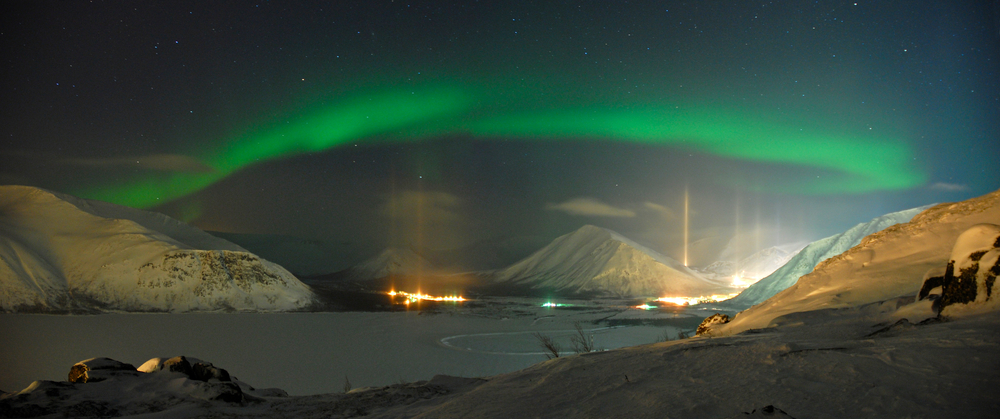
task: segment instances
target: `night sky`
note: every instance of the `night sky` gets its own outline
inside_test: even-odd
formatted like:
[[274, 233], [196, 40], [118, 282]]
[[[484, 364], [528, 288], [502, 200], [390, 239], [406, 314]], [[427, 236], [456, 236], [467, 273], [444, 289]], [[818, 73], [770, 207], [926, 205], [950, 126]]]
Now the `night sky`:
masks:
[[735, 255], [721, 253], [729, 241], [741, 256], [767, 246], [819, 239], [888, 212], [981, 195], [1000, 187], [1000, 8], [995, 1], [724, 2], [718, 1], [512, 1], [416, 2], [376, 0], [331, 2], [117, 1], [3, 1], [3, 60], [0, 183], [29, 185], [166, 213], [207, 230], [286, 235], [341, 243], [350, 259], [368, 256], [391, 244], [438, 250], [493, 244], [525, 253], [585, 224], [607, 227], [676, 259], [682, 259], [685, 190], [689, 195], [690, 263], [695, 266]]

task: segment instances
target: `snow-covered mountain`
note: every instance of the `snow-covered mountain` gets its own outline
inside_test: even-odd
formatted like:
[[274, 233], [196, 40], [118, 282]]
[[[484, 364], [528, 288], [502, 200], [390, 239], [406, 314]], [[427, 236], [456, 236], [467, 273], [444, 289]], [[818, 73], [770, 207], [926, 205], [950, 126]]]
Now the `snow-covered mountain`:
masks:
[[[769, 275], [786, 263], [801, 250], [802, 246], [798, 246], [776, 246], [761, 250], [739, 261], [717, 261], [705, 267], [696, 270], [704, 276], [710, 278], [722, 280], [733, 280], [735, 275], [739, 275], [740, 280], [752, 282], [765, 277]], [[791, 247], [791, 251], [786, 248]]]
[[800, 277], [809, 273], [821, 262], [846, 251], [859, 243], [863, 238], [893, 225], [909, 222], [914, 216], [930, 207], [925, 206], [887, 214], [873, 219], [868, 222], [859, 224], [844, 232], [811, 243], [789, 259], [779, 268], [769, 275], [752, 285], [735, 297], [724, 303], [740, 309], [744, 309], [764, 301], [794, 284]]
[[268, 234], [251, 234], [208, 231], [212, 235], [234, 243], [261, 257], [280, 265], [297, 276], [304, 277], [322, 275], [340, 271], [351, 266], [352, 262], [359, 260], [360, 256], [351, 244], [326, 240], [307, 239], [298, 237]]
[[[859, 244], [816, 265], [812, 272], [799, 278], [793, 285], [762, 302], [740, 313], [721, 329], [720, 333], [735, 333], [752, 328], [766, 327], [776, 318], [792, 313], [823, 309], [858, 306], [904, 296], [916, 296], [928, 272], [946, 266], [959, 235], [973, 226], [983, 223], [1000, 224], [1000, 190], [989, 194], [961, 202], [936, 205], [919, 213], [908, 222], [893, 225], [863, 238]], [[920, 208], [894, 214], [903, 218]], [[812, 253], [809, 245], [800, 255]], [[881, 217], [871, 222], [877, 224]]]
[[238, 246], [164, 215], [22, 186], [0, 186], [0, 311], [49, 311], [102, 310], [125, 311], [282, 310], [300, 309], [312, 303], [313, 295], [309, 288], [282, 267], [262, 259]]
[[408, 248], [387, 248], [379, 254], [349, 268], [342, 273], [345, 277], [352, 280], [366, 280], [383, 278], [391, 276], [417, 275], [427, 273], [432, 269], [432, 265], [426, 260]]
[[685, 296], [697, 296], [715, 293], [724, 287], [699, 275], [679, 262], [642, 246], [613, 231], [591, 225], [587, 225], [573, 232], [559, 237], [530, 256], [505, 269], [495, 272], [494, 277], [497, 281], [529, 286], [533, 288], [573, 293], [593, 293], [640, 297]]

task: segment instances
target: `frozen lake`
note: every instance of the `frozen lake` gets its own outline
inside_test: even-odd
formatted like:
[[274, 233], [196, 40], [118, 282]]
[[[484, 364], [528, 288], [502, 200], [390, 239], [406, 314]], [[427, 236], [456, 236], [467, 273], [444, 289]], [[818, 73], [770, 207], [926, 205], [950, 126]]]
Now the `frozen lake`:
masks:
[[[199, 313], [194, 314], [0, 315], [0, 330], [5, 340], [0, 352], [0, 389], [8, 392], [19, 391], [36, 379], [65, 380], [73, 363], [93, 357], [109, 357], [138, 366], [152, 357], [190, 356], [209, 361], [256, 387], [279, 387], [294, 395], [341, 392], [347, 377], [355, 388], [429, 379], [437, 374], [473, 377], [494, 375], [518, 370], [546, 359], [533, 333], [549, 335], [565, 350], [570, 351], [569, 336], [578, 321], [600, 350], [657, 342], [666, 333], [673, 339], [681, 328], [688, 329], [705, 314], [659, 314], [621, 307], [582, 307], [572, 310], [544, 309], [533, 302], [489, 308], [487, 316], [482, 309], [446, 308], [433, 314], [416, 312], [367, 312], [248, 314]], [[653, 325], [643, 319], [665, 317]]]

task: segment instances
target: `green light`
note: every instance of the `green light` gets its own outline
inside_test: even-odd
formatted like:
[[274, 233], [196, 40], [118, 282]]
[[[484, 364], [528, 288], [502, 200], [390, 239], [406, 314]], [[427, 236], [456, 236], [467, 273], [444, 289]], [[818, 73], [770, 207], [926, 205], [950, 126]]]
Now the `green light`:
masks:
[[[791, 127], [748, 115], [715, 109], [686, 110], [660, 105], [618, 110], [606, 107], [572, 108], [554, 106], [548, 110], [527, 113], [509, 97], [502, 97], [503, 85], [490, 90], [460, 85], [437, 84], [416, 88], [400, 88], [369, 91], [269, 123], [255, 126], [202, 154], [201, 160], [215, 171], [208, 173], [152, 173], [125, 182], [71, 191], [79, 196], [143, 208], [159, 205], [198, 191], [238, 171], [257, 163], [330, 149], [348, 144], [384, 141], [415, 141], [438, 136], [462, 134], [486, 138], [519, 138], [527, 140], [564, 140], [575, 141], [593, 139], [660, 145], [688, 149], [734, 159], [821, 169], [830, 176], [790, 180], [781, 185], [770, 186], [769, 191], [804, 194], [858, 193], [912, 188], [926, 183], [926, 174], [912, 165], [913, 153], [907, 144], [895, 138], [863, 138], [808, 126]], [[524, 95], [520, 100], [527, 103], [541, 103], [545, 95]], [[760, 188], [750, 185], [740, 185], [745, 188]]]
[[[266, 159], [273, 159], [310, 152], [316, 152], [343, 145], [349, 142], [361, 141], [378, 134], [399, 140], [439, 134], [447, 130], [445, 122], [468, 111], [471, 105], [470, 98], [460, 89], [444, 87], [416, 90], [400, 90], [374, 93], [345, 100], [293, 118], [288, 122], [279, 122], [269, 127], [252, 130], [218, 151], [209, 159], [212, 166], [224, 172], [231, 172]], [[405, 130], [407, 134], [401, 135], [401, 130]]]
[[149, 174], [121, 183], [82, 188], [72, 192], [79, 196], [140, 208], [146, 208], [166, 203], [205, 188], [235, 172], [253, 164], [310, 152], [320, 151], [357, 141], [372, 141], [372, 136], [381, 135], [390, 140], [414, 140], [427, 136], [439, 135], [455, 124], [452, 119], [467, 112], [471, 104], [470, 99], [463, 90], [450, 87], [436, 87], [375, 92], [341, 101], [269, 126], [255, 128], [227, 142], [223, 147], [208, 153], [204, 161], [215, 170], [209, 173], [163, 173]]
[[858, 193], [879, 190], [897, 190], [919, 186], [926, 181], [925, 175], [910, 164], [912, 152], [904, 142], [889, 138], [868, 140], [841, 135], [787, 127], [757, 119], [716, 111], [686, 111], [664, 108], [648, 108], [640, 110], [604, 112], [596, 110], [563, 110], [541, 113], [504, 115], [476, 122], [471, 129], [474, 134], [485, 136], [560, 139], [605, 139], [682, 147], [738, 159], [817, 167], [837, 172], [847, 179], [810, 179], [788, 185], [790, 192], [812, 194], [835, 193]]

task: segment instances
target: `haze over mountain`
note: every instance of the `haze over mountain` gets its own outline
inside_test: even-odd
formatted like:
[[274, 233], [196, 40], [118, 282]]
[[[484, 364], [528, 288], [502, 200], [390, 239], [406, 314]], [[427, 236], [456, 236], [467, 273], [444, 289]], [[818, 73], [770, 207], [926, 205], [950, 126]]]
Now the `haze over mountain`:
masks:
[[313, 302], [313, 293], [284, 268], [260, 258], [236, 245], [163, 215], [102, 202], [81, 199], [32, 187], [0, 186], [0, 311], [169, 311], [174, 312], [216, 310], [273, 311], [302, 309]]
[[408, 248], [386, 248], [382, 252], [351, 267], [340, 273], [344, 278], [352, 280], [366, 280], [379, 279], [391, 276], [400, 276], [429, 274], [433, 268], [428, 261]]
[[592, 293], [628, 297], [695, 296], [717, 293], [726, 286], [704, 278], [681, 263], [638, 244], [613, 231], [591, 225], [587, 225], [571, 233], [559, 237], [543, 248], [511, 266], [494, 273], [495, 281], [571, 294]]
[[737, 274], [741, 281], [753, 282], [769, 275], [782, 266], [800, 251], [803, 246], [797, 245], [789, 246], [774, 246], [756, 252], [738, 261], [718, 261], [702, 268], [694, 268], [701, 274], [710, 278], [723, 280], [727, 279], [735, 281]]

